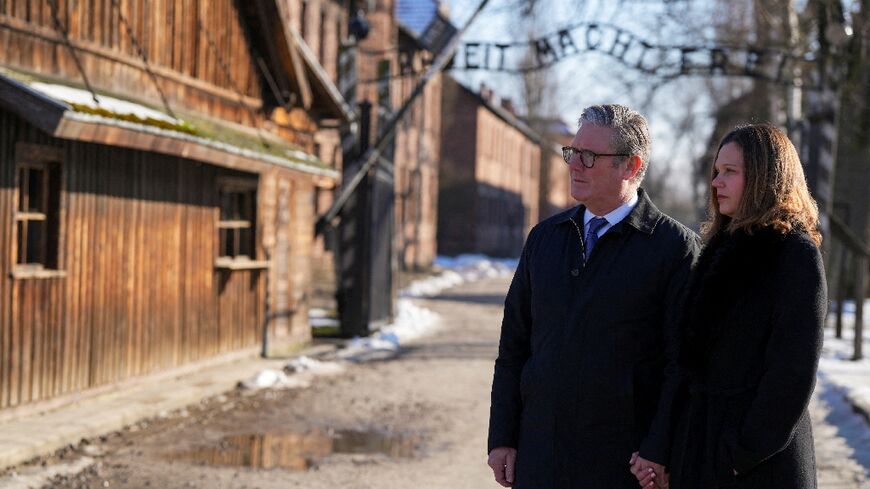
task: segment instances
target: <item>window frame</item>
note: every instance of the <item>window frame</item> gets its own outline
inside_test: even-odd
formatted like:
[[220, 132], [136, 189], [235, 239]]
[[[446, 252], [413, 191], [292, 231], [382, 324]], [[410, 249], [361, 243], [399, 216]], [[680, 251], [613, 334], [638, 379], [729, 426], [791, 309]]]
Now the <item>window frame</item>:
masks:
[[[258, 182], [257, 178], [233, 177], [218, 177], [216, 182], [218, 198], [215, 227], [217, 234], [215, 246], [215, 267], [220, 269], [239, 270], [267, 268], [269, 264], [268, 261], [258, 260], [257, 237], [259, 230], [257, 224], [258, 215], [257, 210]], [[238, 219], [223, 219], [223, 195], [228, 194], [242, 194], [247, 201], [248, 215]], [[221, 236], [225, 230], [235, 235], [234, 240], [235, 253], [231, 255], [224, 255], [224, 242]], [[251, 230], [248, 245], [251, 254], [240, 254], [244, 247], [242, 241], [243, 229]]]
[[[15, 149], [14, 204], [12, 242], [10, 257], [11, 263], [12, 277], [19, 279], [64, 277], [66, 273], [61, 266], [62, 232], [63, 158], [63, 149], [58, 147], [24, 142], [18, 142]], [[23, 201], [30, 202], [29, 182], [22, 179], [28, 178], [33, 170], [43, 171], [41, 190], [41, 208], [35, 211], [23, 208]], [[41, 241], [38, 253], [40, 261], [27, 261], [29, 232], [33, 226], [43, 226]]]

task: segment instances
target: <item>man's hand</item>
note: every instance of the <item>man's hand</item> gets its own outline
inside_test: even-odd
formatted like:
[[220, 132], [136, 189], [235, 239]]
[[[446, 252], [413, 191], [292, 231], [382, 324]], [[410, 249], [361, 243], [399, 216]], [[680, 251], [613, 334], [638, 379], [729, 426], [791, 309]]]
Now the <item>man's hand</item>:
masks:
[[645, 459], [639, 456], [638, 452], [633, 452], [630, 462], [630, 471], [638, 479], [640, 487], [645, 488], [650, 488], [657, 487], [666, 489], [669, 485], [668, 475], [664, 466]]
[[514, 481], [516, 456], [517, 452], [515, 448], [505, 447], [497, 447], [492, 450], [489, 455], [488, 462], [489, 467], [493, 470], [494, 475], [497, 482], [504, 487], [512, 487]]

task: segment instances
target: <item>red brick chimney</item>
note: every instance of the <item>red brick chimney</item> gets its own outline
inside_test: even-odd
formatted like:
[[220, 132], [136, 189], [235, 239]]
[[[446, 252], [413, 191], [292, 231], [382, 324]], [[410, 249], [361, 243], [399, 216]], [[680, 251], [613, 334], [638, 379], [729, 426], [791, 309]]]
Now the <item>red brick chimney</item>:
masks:
[[494, 94], [492, 89], [482, 82], [481, 81], [479, 94], [483, 100], [489, 103], [492, 103]]
[[501, 104], [502, 108], [503, 108], [509, 112], [514, 115], [516, 115], [516, 111], [511, 99], [504, 96], [501, 100]]

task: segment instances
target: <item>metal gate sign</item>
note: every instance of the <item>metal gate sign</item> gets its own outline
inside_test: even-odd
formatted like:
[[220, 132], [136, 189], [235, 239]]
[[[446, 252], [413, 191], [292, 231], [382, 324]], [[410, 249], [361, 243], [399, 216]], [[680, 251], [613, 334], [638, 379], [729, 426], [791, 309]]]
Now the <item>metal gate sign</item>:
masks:
[[748, 46], [677, 46], [655, 45], [624, 29], [611, 24], [595, 22], [584, 22], [567, 27], [545, 36], [527, 41], [503, 43], [487, 41], [462, 43], [448, 68], [456, 70], [483, 70], [512, 73], [518, 73], [539, 70], [581, 53], [599, 53], [613, 58], [624, 65], [650, 75], [665, 78], [691, 75], [752, 77], [780, 84], [800, 86], [803, 81], [794, 74], [811, 72], [811, 65], [815, 60], [812, 54], [793, 52], [785, 48]]

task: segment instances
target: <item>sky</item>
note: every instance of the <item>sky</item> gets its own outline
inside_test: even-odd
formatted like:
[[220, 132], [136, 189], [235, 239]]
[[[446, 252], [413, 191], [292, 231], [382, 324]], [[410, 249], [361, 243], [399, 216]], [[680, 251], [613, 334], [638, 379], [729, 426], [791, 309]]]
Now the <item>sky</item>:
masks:
[[[663, 200], [684, 201], [690, 207], [699, 205], [707, 193], [705, 177], [692, 179], [696, 169], [710, 163], [705, 155], [710, 146], [715, 120], [714, 114], [725, 102], [741, 95], [754, 82], [742, 75], [749, 67], [750, 47], [757, 41], [754, 33], [736, 34], [743, 25], [753, 25], [757, 16], [777, 22], [781, 14], [750, 1], [700, 0], [535, 0], [540, 7], [531, 13], [523, 11], [529, 0], [491, 0], [463, 38], [464, 42], [479, 41], [494, 43], [524, 42], [545, 37], [555, 43], [560, 29], [592, 23], [609, 27], [611, 33], [620, 30], [639, 42], [645, 42], [677, 57], [651, 55], [641, 64], [647, 67], [679, 67], [681, 48], [695, 48], [699, 70], [710, 59], [711, 48], [727, 50], [729, 71], [737, 76], [688, 76], [660, 77], [608, 56], [600, 49], [593, 51], [581, 47], [540, 72], [548, 83], [555, 114], [574, 127], [582, 108], [593, 104], [618, 103], [633, 107], [646, 117], [650, 125], [653, 144], [647, 188], [659, 183], [661, 191], [652, 196], [659, 205]], [[522, 114], [521, 76], [482, 70], [462, 71], [453, 69], [450, 74], [476, 91], [482, 81], [495, 89], [496, 95], [511, 98]], [[787, 41], [763, 46], [764, 73], [771, 78], [774, 71], [787, 74], [810, 73], [814, 70], [813, 53], [807, 53], [807, 64], [794, 63], [783, 70]], [[807, 104], [785, 102], [787, 95], [798, 101], [810, 93], [796, 88], [790, 94], [784, 83], [771, 90], [774, 122], [783, 125], [788, 115], [800, 121]], [[455, 25], [462, 26], [479, 4], [480, 0], [443, 0]], [[829, 28], [826, 33], [831, 41], [848, 36], [851, 28], [850, 11], [858, 8], [857, 0], [843, 0], [845, 23], [841, 36]], [[716, 32], [730, 32], [735, 40], [730, 46], [721, 46]], [[791, 6], [799, 13], [808, 8], [806, 0], [791, 0]], [[483, 57], [478, 49], [477, 62]]]
[[[690, 171], [703, 153], [713, 128], [712, 105], [703, 86], [711, 80], [698, 77], [677, 78], [666, 82], [628, 67], [601, 53], [582, 52], [565, 58], [543, 71], [553, 88], [555, 110], [569, 125], [574, 126], [583, 107], [600, 103], [620, 103], [636, 108], [649, 120], [653, 141], [651, 172], [668, 170], [667, 185], [674, 195], [690, 198]], [[534, 17], [522, 14], [519, 0], [491, 0], [464, 37], [463, 41], [519, 41], [546, 36], [579, 22], [595, 22], [614, 25], [651, 44], [674, 46], [696, 41], [712, 34], [691, 30], [679, 21], [687, 15], [700, 16], [711, 15], [709, 2], [698, 0], [541, 0], [541, 7]], [[487, 71], [452, 71], [453, 76], [475, 90], [483, 82], [495, 88], [498, 95], [512, 98], [517, 106], [522, 106], [519, 75]], [[479, 0], [445, 0], [452, 20], [457, 26], [463, 25], [477, 6]]]

